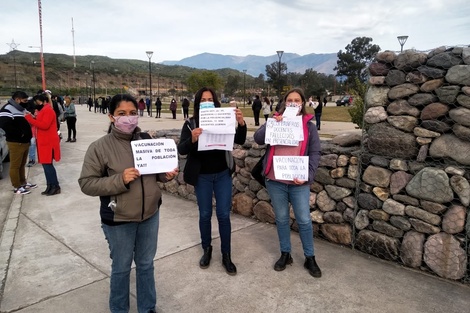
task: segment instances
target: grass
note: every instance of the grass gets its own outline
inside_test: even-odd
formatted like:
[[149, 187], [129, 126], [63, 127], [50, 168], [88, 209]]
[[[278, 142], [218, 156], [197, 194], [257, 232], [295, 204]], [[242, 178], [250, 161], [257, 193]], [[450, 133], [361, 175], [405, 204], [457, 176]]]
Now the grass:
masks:
[[[348, 107], [340, 106], [341, 107], [335, 106], [327, 106], [323, 108], [322, 115], [322, 121], [348, 122], [352, 122], [348, 111]], [[253, 111], [251, 110], [251, 106], [247, 105], [246, 108], [240, 108], [242, 111], [244, 116], [249, 117], [253, 117]], [[311, 114], [315, 114], [313, 108], [307, 107], [307, 112]]]

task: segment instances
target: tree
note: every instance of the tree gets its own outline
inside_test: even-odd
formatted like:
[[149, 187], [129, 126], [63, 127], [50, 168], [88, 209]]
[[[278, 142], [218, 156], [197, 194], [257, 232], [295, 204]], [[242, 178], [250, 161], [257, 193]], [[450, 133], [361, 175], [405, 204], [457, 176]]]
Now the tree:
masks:
[[223, 83], [221, 77], [217, 73], [209, 71], [199, 71], [193, 73], [189, 76], [187, 81], [188, 85], [188, 89], [191, 93], [195, 93], [201, 88], [206, 86], [211, 87], [215, 90], [221, 90]]
[[333, 69], [337, 71], [336, 77], [346, 76], [346, 83], [349, 83], [353, 87], [355, 83], [355, 78], [358, 78], [360, 82], [366, 82], [367, 78], [367, 74], [366, 70], [367, 66], [372, 60], [376, 53], [380, 51], [380, 46], [371, 43], [373, 40], [369, 37], [358, 37], [345, 47], [346, 51], [344, 53], [341, 49], [337, 55], [338, 58], [336, 67]]
[[[286, 86], [286, 79], [287, 79], [286, 75], [282, 75], [282, 73], [286, 71], [287, 67], [286, 63], [280, 63], [280, 67], [279, 66], [279, 62], [275, 62], [269, 65], [266, 65], [266, 70], [267, 82], [272, 84], [274, 89], [278, 90], [279, 93], [282, 94], [282, 89], [285, 84]], [[278, 74], [280, 73], [281, 75]]]
[[353, 103], [348, 109], [348, 113], [350, 114], [352, 122], [356, 124], [360, 128], [362, 129], [363, 125], [364, 110], [365, 102], [365, 96], [367, 91], [367, 87], [366, 83], [360, 81], [357, 77], [355, 80], [354, 89], [350, 90], [353, 97]]
[[227, 81], [224, 88], [224, 93], [229, 96], [232, 96], [240, 89], [240, 85], [243, 85], [241, 82], [242, 78], [240, 76], [236, 75], [230, 75], [227, 77]]

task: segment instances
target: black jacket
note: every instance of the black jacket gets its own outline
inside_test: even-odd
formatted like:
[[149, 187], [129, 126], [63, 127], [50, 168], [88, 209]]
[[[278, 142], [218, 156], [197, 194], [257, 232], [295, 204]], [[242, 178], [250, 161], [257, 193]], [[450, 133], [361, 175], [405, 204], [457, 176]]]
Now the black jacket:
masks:
[[[182, 129], [178, 146], [178, 152], [182, 155], [188, 155], [183, 173], [183, 177], [185, 182], [191, 185], [196, 186], [201, 167], [201, 159], [197, 156], [201, 153], [198, 150], [198, 142], [192, 143], [192, 138], [190, 130], [195, 128], [196, 124], [194, 118], [191, 118], [185, 122]], [[245, 143], [247, 132], [247, 127], [246, 124], [243, 126], [238, 125], [235, 135], [234, 142], [241, 145]], [[224, 156], [227, 166], [233, 173], [235, 166], [232, 155], [230, 151], [225, 151]]]

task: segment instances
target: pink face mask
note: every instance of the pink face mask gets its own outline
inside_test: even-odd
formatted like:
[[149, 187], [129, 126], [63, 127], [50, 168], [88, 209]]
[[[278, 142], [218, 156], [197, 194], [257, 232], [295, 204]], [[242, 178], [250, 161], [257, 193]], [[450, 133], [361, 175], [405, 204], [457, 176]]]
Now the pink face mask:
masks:
[[114, 124], [116, 128], [125, 133], [131, 133], [134, 131], [138, 124], [138, 116], [136, 115], [131, 115], [129, 116], [113, 116], [114, 120]]

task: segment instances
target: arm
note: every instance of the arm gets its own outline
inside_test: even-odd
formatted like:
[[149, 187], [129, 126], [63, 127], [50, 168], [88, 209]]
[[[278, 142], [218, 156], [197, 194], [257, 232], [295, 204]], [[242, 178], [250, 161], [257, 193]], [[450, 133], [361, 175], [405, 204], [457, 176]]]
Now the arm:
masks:
[[265, 142], [266, 124], [262, 124], [255, 133], [253, 137], [256, 143], [260, 145], [264, 145], [265, 143]]
[[309, 174], [308, 183], [311, 184], [314, 180], [319, 164], [321, 156], [321, 146], [319, 136], [316, 127], [313, 123], [309, 122], [309, 136], [308, 141], [309, 139], [307, 150], [306, 152], [309, 157]]
[[192, 139], [192, 132], [190, 129], [190, 123], [186, 120], [181, 131], [180, 140], [177, 147], [179, 154], [184, 155], [186, 155], [193, 151], [197, 151], [198, 143], [197, 141], [193, 142]]
[[55, 114], [52, 110], [48, 113], [40, 114], [35, 118], [30, 114], [26, 114], [25, 116], [26, 120], [30, 123], [30, 125], [37, 127], [38, 129], [45, 130], [49, 129], [52, 125], [55, 125]]
[[88, 147], [88, 149], [85, 155], [81, 173], [78, 182], [83, 193], [92, 196], [109, 196], [123, 193], [128, 191], [128, 187], [125, 183], [123, 177], [123, 173], [117, 173], [108, 177], [106, 166], [105, 156], [101, 155], [98, 151], [96, 142]]

